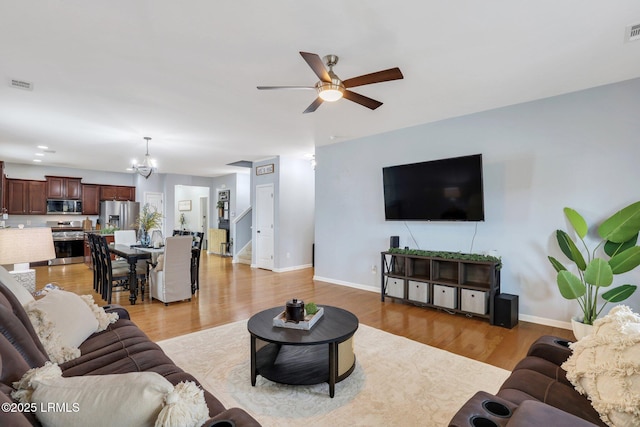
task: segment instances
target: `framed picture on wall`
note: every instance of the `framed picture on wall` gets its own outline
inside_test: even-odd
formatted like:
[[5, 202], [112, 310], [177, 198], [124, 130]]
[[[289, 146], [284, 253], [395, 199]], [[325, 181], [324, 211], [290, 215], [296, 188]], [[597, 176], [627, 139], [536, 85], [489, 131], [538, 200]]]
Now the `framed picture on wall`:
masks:
[[192, 203], [191, 200], [182, 200], [178, 202], [178, 210], [181, 211], [191, 211], [192, 207]]
[[274, 173], [274, 164], [266, 164], [268, 165], [257, 166], [256, 169], [256, 175], [262, 175]]

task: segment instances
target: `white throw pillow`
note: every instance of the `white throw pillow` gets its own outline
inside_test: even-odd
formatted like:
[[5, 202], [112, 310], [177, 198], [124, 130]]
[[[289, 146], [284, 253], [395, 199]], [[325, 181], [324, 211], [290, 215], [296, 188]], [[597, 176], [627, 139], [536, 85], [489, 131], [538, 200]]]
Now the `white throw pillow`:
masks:
[[586, 394], [603, 421], [609, 426], [625, 426], [640, 425], [640, 317], [627, 306], [616, 306], [604, 317], [595, 321], [592, 334], [571, 345], [573, 353], [561, 367], [567, 371], [567, 377], [579, 393]]
[[157, 426], [174, 427], [201, 426], [208, 418], [208, 408], [204, 399], [204, 392], [193, 382], [183, 382], [174, 387], [171, 383], [159, 374], [154, 372], [141, 372], [105, 375], [72, 377], [63, 377], [59, 366], [48, 362], [45, 366], [29, 370], [19, 381], [12, 384], [16, 390], [11, 396], [23, 403], [34, 404], [37, 419], [46, 427], [53, 426]]
[[0, 280], [16, 297], [22, 306], [34, 301], [34, 298], [28, 290], [23, 286], [15, 280], [15, 279], [4, 267], [0, 266]]
[[100, 325], [87, 301], [73, 293], [61, 290], [52, 290], [42, 298], [27, 304], [25, 308], [34, 328], [51, 360], [58, 363], [62, 363], [80, 356], [80, 351], [77, 347], [92, 334], [97, 331]]

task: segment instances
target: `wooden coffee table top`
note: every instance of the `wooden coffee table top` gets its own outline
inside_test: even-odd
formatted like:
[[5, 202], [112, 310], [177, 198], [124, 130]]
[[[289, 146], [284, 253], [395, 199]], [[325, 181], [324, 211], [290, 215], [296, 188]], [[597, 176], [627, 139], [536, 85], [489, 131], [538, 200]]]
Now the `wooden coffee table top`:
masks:
[[337, 307], [323, 305], [324, 314], [310, 330], [302, 330], [273, 326], [273, 318], [283, 311], [284, 307], [274, 307], [263, 311], [256, 314], [249, 319], [247, 327], [249, 332], [254, 336], [264, 341], [288, 345], [314, 345], [335, 342], [340, 343], [353, 336], [359, 325], [358, 317], [348, 311]]

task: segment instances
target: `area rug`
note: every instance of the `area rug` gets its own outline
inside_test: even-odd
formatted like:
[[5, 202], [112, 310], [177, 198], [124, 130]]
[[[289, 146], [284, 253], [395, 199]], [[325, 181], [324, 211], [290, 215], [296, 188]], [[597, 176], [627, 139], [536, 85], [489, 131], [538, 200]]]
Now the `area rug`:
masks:
[[334, 398], [330, 398], [328, 383], [309, 386], [291, 386], [278, 384], [258, 376], [255, 388], [250, 383], [250, 340], [245, 320], [159, 342], [162, 348], [177, 365], [194, 376], [227, 407], [240, 407], [247, 411], [265, 427], [300, 426], [446, 426], [456, 412], [472, 395], [481, 390], [494, 393], [509, 375], [508, 371], [429, 346], [361, 324], [355, 336], [356, 368], [349, 377], [336, 385]]

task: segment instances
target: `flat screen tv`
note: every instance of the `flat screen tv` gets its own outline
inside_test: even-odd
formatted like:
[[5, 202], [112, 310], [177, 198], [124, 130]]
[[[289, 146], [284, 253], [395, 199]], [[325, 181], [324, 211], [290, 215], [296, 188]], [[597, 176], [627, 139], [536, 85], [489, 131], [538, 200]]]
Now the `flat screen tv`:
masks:
[[482, 154], [386, 167], [383, 168], [385, 220], [446, 221], [484, 221], [484, 212], [482, 167]]

